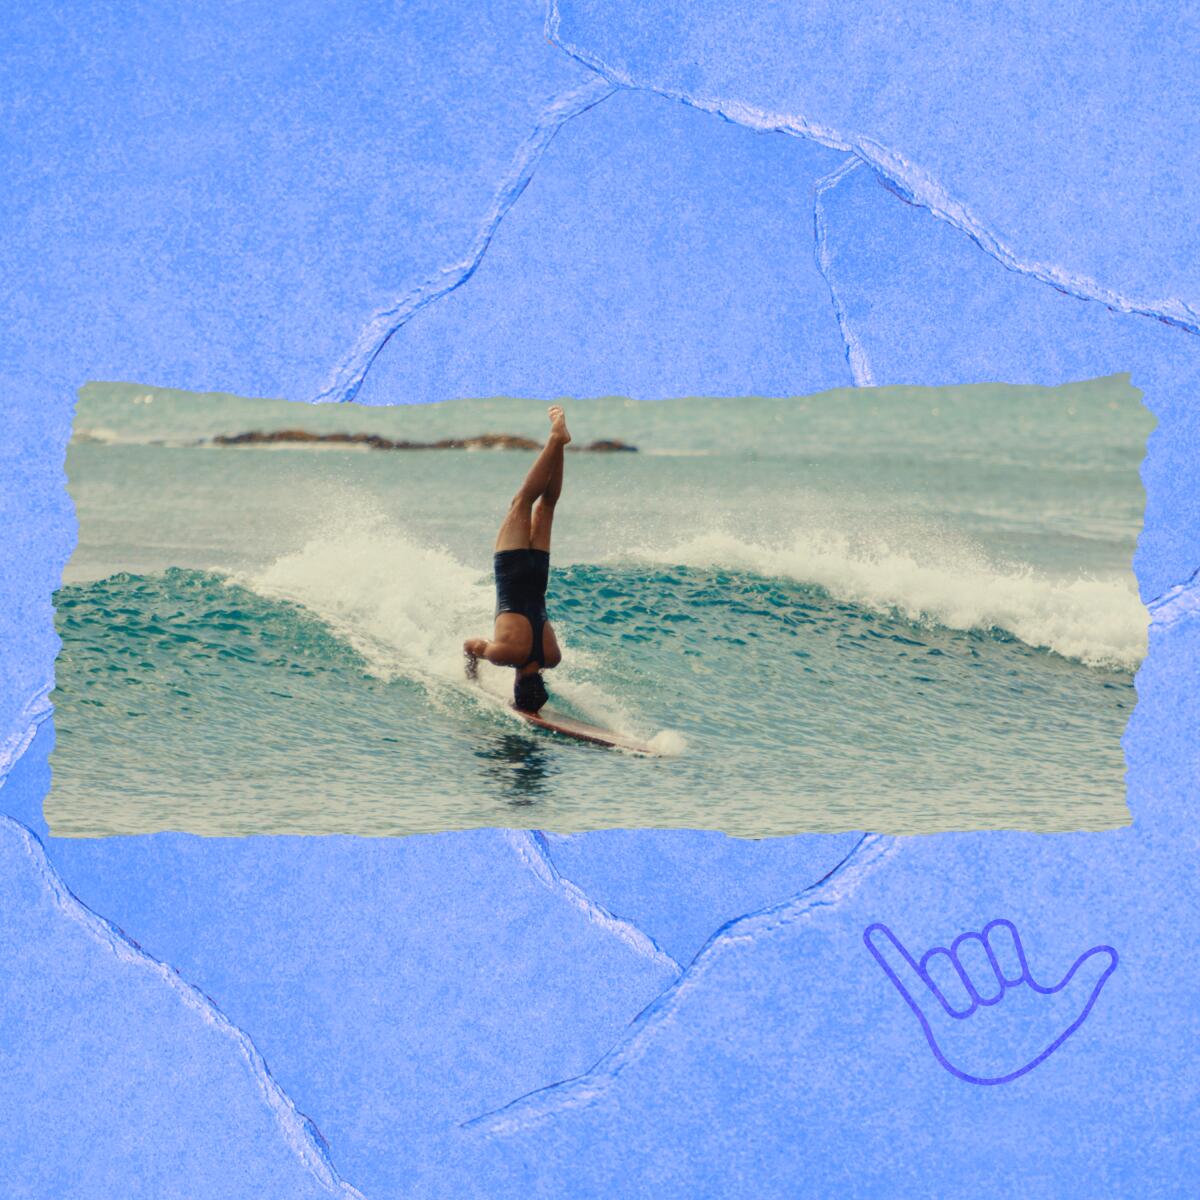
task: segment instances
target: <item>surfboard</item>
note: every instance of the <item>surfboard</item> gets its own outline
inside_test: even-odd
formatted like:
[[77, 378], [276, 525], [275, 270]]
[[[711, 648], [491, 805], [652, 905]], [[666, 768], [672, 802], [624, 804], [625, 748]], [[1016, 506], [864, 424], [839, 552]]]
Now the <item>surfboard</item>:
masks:
[[576, 719], [543, 706], [537, 715], [512, 708], [513, 712], [527, 724], [546, 731], [583, 742], [648, 756], [657, 756], [658, 752], [647, 743]]
[[[577, 719], [544, 706], [537, 715], [517, 709], [511, 703], [507, 708], [528, 725], [555, 734], [586, 743], [646, 756], [661, 756], [660, 752], [645, 742]], [[468, 659], [466, 666], [466, 678], [478, 686], [477, 664]], [[504, 702], [485, 693], [489, 698], [499, 704]]]

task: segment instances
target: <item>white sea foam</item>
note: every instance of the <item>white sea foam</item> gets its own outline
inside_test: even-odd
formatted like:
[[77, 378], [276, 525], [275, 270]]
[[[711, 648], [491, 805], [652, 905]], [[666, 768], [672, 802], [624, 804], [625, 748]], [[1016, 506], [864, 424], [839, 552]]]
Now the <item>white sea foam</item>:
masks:
[[1148, 618], [1131, 578], [1049, 577], [1022, 566], [997, 564], [963, 544], [929, 540], [929, 545], [896, 547], [883, 540], [826, 533], [807, 535], [774, 544], [749, 542], [724, 532], [710, 532], [658, 549], [639, 549], [634, 556], [638, 560], [700, 568], [726, 568], [820, 586], [837, 599], [882, 611], [898, 611], [912, 621], [932, 621], [957, 630], [1001, 628], [1030, 645], [1090, 664], [1135, 668], [1146, 653]]
[[479, 571], [465, 566], [442, 548], [420, 544], [373, 513], [342, 507], [344, 515], [324, 522], [298, 551], [285, 555], [243, 582], [265, 596], [290, 600], [308, 608], [365, 656], [373, 672], [384, 678], [415, 674], [426, 680], [462, 678], [462, 638], [487, 631], [491, 593]]
[[676, 757], [684, 753], [687, 747], [687, 740], [677, 731], [669, 729], [664, 729], [652, 737], [648, 744], [656, 754], [666, 757]]
[[76, 428], [73, 432], [71, 440], [73, 444], [84, 444], [114, 446], [158, 446], [170, 448], [204, 448], [208, 443], [204, 440], [191, 437], [187, 438], [153, 435], [146, 432], [120, 432], [107, 427], [97, 426]]
[[71, 440], [76, 443], [87, 444], [100, 444], [109, 445], [120, 444], [123, 440], [121, 435], [110, 427], [97, 427], [89, 428], [78, 428], [73, 431]]

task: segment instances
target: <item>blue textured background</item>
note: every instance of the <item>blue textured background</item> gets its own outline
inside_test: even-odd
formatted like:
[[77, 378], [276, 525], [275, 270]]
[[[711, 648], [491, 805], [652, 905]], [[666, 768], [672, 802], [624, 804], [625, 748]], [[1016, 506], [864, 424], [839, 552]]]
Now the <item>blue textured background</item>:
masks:
[[[1190, 8], [1164, 4], [942, 5], [558, 5], [266, 5], [48, 5], [9, 14], [0, 65], [3, 282], [0, 471], [0, 939], [0, 1176], [12, 1197], [538, 1196], [1187, 1195], [1200, 1179], [1200, 976], [1195, 797], [1200, 768], [1200, 272], [1200, 22]], [[1144, 468], [1148, 518], [1134, 565], [1155, 624], [1126, 744], [1132, 828], [1103, 835], [954, 835], [896, 840], [818, 836], [754, 843], [689, 832], [604, 833], [567, 838], [499, 831], [402, 839], [49, 839], [41, 814], [53, 733], [47, 698], [56, 648], [50, 600], [75, 534], [62, 468], [75, 389], [92, 378], [302, 399], [420, 402], [453, 395], [794, 394], [847, 383], [1056, 382], [1127, 371], [1159, 421]], [[877, 920], [921, 950], [1001, 915], [1018, 924], [1037, 972], [1056, 979], [1089, 945], [1113, 944], [1122, 960], [1085, 1025], [1045, 1063], [1010, 1085], [974, 1088], [943, 1070], [861, 939]]]

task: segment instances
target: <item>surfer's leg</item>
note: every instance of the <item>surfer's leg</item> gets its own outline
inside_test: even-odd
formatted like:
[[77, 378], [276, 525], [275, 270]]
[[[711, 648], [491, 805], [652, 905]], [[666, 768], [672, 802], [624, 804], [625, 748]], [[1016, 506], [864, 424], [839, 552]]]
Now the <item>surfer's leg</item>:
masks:
[[523, 501], [520, 493], [513, 499], [498, 531], [494, 548], [497, 552], [528, 548], [530, 544], [531, 517], [532, 501]]
[[549, 552], [551, 548], [552, 527], [555, 508], [554, 502], [543, 496], [538, 501], [532, 510], [530, 540], [529, 544], [531, 549]]
[[551, 434], [512, 500], [498, 533], [495, 545], [496, 551], [529, 548], [533, 543], [531, 524], [534, 503], [553, 489], [553, 497], [555, 501], [562, 486], [563, 450], [570, 439], [560, 406], [552, 406], [550, 413], [552, 425]]
[[556, 504], [562, 488], [562, 464], [563, 456], [560, 446], [556, 469], [546, 490], [537, 501], [532, 510], [531, 520], [530, 545], [532, 549], [550, 551], [552, 527]]
[[567, 442], [559, 441], [550, 463], [550, 475], [545, 488], [533, 508], [531, 522], [530, 546], [534, 549], [550, 552], [552, 525], [556, 504], [562, 491], [564, 458], [563, 449]]

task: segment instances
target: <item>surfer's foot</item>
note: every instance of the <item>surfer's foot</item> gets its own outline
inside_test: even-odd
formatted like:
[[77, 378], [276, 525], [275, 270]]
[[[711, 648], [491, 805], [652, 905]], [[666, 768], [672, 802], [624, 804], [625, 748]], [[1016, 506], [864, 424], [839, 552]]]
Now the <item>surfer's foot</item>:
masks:
[[551, 425], [551, 438], [560, 442], [564, 445], [569, 444], [572, 439], [565, 422], [565, 414], [563, 408], [558, 405], [552, 405], [549, 410], [549, 414]]

